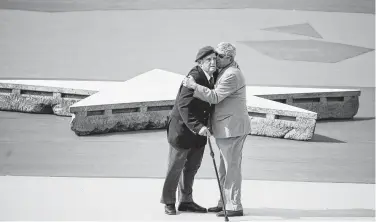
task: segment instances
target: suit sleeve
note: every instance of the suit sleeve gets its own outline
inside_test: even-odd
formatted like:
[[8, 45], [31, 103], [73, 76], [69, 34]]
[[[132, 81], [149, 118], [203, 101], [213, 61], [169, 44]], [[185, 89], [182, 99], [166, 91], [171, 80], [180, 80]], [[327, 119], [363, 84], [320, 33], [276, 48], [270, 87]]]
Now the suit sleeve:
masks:
[[197, 134], [204, 125], [204, 124], [198, 121], [191, 111], [193, 107], [192, 101], [196, 98], [193, 97], [194, 92], [193, 89], [185, 88], [187, 87], [182, 86], [182, 88], [178, 98], [178, 109], [181, 116], [185, 124], [193, 133]]
[[215, 89], [212, 90], [208, 88], [201, 85], [197, 85], [197, 87], [195, 91], [195, 97], [196, 97], [211, 104], [217, 104], [237, 90], [237, 78], [235, 74], [231, 72], [226, 78], [222, 78], [220, 82], [218, 84]]

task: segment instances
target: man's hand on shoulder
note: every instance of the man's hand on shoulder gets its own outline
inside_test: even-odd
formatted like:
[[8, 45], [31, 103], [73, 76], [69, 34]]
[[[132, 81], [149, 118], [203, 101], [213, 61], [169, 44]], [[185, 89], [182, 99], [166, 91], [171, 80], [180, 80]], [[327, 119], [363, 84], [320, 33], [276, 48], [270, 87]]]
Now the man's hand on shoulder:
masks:
[[182, 83], [183, 85], [184, 86], [191, 89], [196, 90], [197, 86], [197, 84], [192, 76], [189, 76], [184, 78]]
[[205, 126], [203, 126], [200, 130], [198, 134], [202, 136], [211, 136], [210, 130]]

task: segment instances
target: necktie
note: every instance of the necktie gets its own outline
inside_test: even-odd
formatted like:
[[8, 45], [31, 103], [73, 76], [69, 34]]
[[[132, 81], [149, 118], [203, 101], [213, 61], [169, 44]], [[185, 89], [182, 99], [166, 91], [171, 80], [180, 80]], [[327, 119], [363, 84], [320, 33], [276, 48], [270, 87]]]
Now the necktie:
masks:
[[210, 77], [209, 82], [211, 88], [215, 87], [214, 86], [214, 78], [212, 77]]

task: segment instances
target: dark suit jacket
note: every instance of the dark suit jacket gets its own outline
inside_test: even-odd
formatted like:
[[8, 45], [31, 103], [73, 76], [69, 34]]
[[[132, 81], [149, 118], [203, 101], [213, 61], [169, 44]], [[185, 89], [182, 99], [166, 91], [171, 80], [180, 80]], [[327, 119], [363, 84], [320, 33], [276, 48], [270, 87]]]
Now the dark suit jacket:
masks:
[[[206, 136], [200, 136], [198, 133], [202, 127], [208, 125], [209, 115], [211, 113], [213, 106], [208, 103], [193, 97], [194, 91], [181, 85], [178, 92], [173, 109], [170, 114], [167, 129], [167, 133], [168, 141], [172, 146], [185, 149], [204, 147], [206, 144], [207, 140]], [[192, 68], [187, 76], [191, 75], [198, 84], [212, 89], [213, 87], [209, 85], [209, 82], [203, 71], [198, 65]]]

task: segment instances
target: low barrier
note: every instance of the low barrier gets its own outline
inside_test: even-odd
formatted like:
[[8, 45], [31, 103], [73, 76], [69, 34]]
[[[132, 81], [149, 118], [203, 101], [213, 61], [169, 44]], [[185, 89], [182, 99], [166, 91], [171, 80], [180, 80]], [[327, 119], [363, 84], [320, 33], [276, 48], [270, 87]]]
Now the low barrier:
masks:
[[70, 106], [87, 97], [97, 92], [96, 91], [90, 90], [75, 89], [52, 87], [29, 85], [9, 83], [4, 83], [0, 82], [0, 110], [7, 111], [12, 111], [34, 113], [53, 114], [63, 116], [69, 116], [73, 115], [69, 111]]
[[326, 119], [346, 119], [353, 118], [357, 114], [359, 107], [359, 97], [362, 93], [358, 90], [351, 90], [347, 91], [330, 91], [326, 92], [296, 93], [285, 94], [263, 95], [257, 95], [260, 97], [282, 103], [314, 112], [318, 114], [317, 120]]

